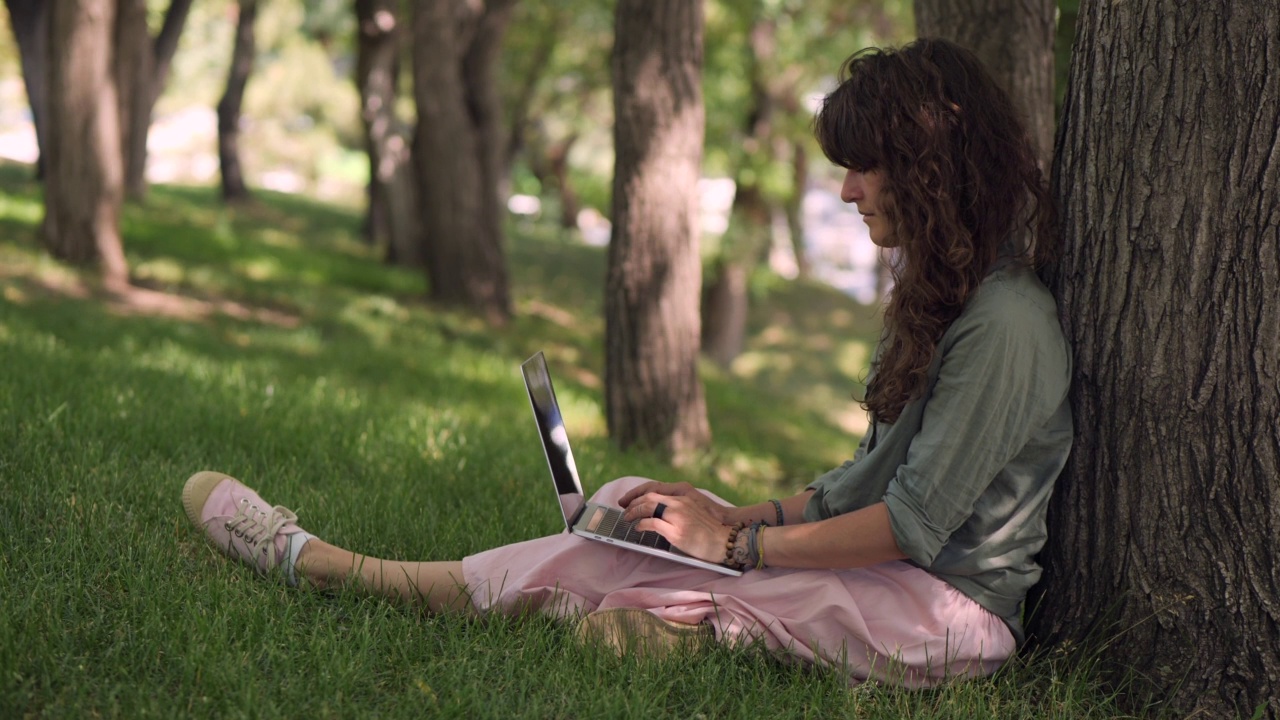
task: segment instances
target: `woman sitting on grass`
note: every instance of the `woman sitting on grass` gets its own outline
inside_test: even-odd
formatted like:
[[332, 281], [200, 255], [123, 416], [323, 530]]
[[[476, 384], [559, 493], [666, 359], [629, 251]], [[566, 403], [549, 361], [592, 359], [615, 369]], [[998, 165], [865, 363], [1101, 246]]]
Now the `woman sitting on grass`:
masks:
[[874, 423], [851, 460], [819, 477], [799, 495], [737, 508], [689, 485], [625, 478], [606, 484], [592, 500], [620, 505], [639, 530], [654, 530], [690, 556], [747, 569], [737, 578], [562, 534], [498, 548], [454, 562], [402, 562], [370, 558], [325, 543], [300, 529], [295, 515], [224, 474], [203, 472], [189, 479], [182, 494], [186, 512], [218, 547], [265, 573], [279, 565], [287, 582], [325, 587], [351, 580], [370, 593], [421, 604], [433, 612], [514, 613], [532, 609], [580, 619], [582, 636], [657, 652], [703, 635], [724, 642], [756, 640], [804, 659], [844, 663], [852, 677], [925, 687], [947, 677], [989, 674], [1016, 650], [1025, 595], [1041, 574], [1033, 557], [1045, 542], [1045, 514], [1050, 492], [1069, 452], [1073, 426], [1067, 396], [1071, 364], [1053, 299], [1032, 270], [1052, 253], [1051, 208], [1033, 148], [1009, 100], [970, 53], [944, 41], [920, 40], [900, 50], [864, 51], [845, 62], [841, 84], [826, 98], [815, 120], [816, 136], [829, 159], [847, 170], [840, 197], [858, 207], [877, 246], [896, 249], [895, 282], [865, 401]]

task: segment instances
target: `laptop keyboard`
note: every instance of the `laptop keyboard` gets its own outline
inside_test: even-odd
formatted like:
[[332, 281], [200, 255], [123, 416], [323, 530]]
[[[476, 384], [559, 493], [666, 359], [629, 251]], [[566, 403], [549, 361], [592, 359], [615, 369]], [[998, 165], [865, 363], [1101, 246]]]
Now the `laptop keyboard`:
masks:
[[671, 550], [670, 542], [656, 532], [650, 531], [638, 531], [634, 529], [634, 524], [623, 519], [623, 512], [615, 509], [608, 509], [605, 516], [596, 530], [598, 534], [629, 543], [665, 550]]

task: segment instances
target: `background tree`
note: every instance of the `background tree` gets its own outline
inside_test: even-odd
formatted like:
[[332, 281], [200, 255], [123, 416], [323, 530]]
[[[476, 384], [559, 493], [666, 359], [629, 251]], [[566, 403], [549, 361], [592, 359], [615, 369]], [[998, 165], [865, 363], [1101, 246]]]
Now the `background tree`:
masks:
[[119, 216], [123, 195], [123, 172], [120, 148], [119, 111], [112, 65], [116, 2], [112, 0], [58, 0], [50, 6], [49, 121], [46, 151], [45, 214], [41, 230], [41, 241], [53, 256], [74, 263], [98, 263], [105, 287], [120, 289], [128, 285], [128, 273], [119, 231]]
[[615, 174], [613, 196], [613, 236], [609, 246], [606, 288], [606, 417], [611, 436], [624, 448], [635, 445], [656, 448], [679, 462], [710, 440], [703, 387], [698, 373], [699, 329], [698, 301], [701, 278], [697, 218], [704, 121], [701, 81], [704, 18], [702, 3], [685, 0], [617, 0], [612, 66], [615, 102]]
[[1280, 716], [1280, 561], [1280, 294], [1280, 57], [1280, 7], [1273, 3], [1168, 3], [1083, 0], [1053, 174], [1067, 252], [1054, 282], [1076, 364], [1071, 400], [1078, 419], [1075, 449], [1052, 502], [1045, 569], [1029, 630], [1045, 642], [1108, 642], [1102, 658], [1109, 666], [1133, 669], [1183, 714], [1210, 717]]
[[720, 252], [712, 263], [702, 302], [702, 351], [725, 368], [742, 352], [746, 338], [749, 272], [767, 255], [772, 241], [772, 215], [775, 204], [767, 200], [763, 186], [765, 169], [772, 161], [775, 117], [785, 109], [778, 107], [789, 103], [794, 113], [799, 103], [798, 93], [785, 76], [766, 76], [776, 63], [778, 19], [765, 11], [765, 4], [756, 0], [749, 15], [753, 20], [748, 31], [743, 73], [747, 79], [750, 97], [742, 129], [742, 155], [738, 160], [734, 178], [735, 190], [728, 227]]
[[386, 248], [388, 261], [411, 266], [423, 265], [420, 221], [416, 206], [416, 185], [412, 171], [409, 134], [397, 114], [398, 85], [402, 31], [400, 3], [395, 0], [356, 0], [357, 32], [356, 84], [360, 91], [365, 147], [369, 160], [368, 204], [365, 228], [370, 240], [375, 244]]
[[494, 67], [515, 0], [489, 0], [483, 4], [458, 0], [424, 0], [416, 5], [413, 23], [414, 93], [419, 116], [414, 145], [431, 298], [438, 302], [471, 308], [496, 324], [504, 323], [511, 315], [508, 278], [503, 248], [505, 208], [499, 196], [499, 177], [504, 166], [505, 145], [501, 127], [501, 107], [495, 81]]
[[46, 0], [6, 0], [12, 30], [19, 50], [24, 82], [31, 108], [32, 122], [37, 140], [38, 153], [36, 167], [37, 179], [44, 176], [44, 149], [47, 143], [47, 73], [50, 1]]
[[[587, 0], [565, 0], [555, 3], [521, 3], [512, 24], [521, 31], [510, 35], [504, 46], [504, 100], [511, 132], [507, 144], [507, 168], [513, 192], [539, 194], [562, 228], [576, 228], [583, 203], [578, 182], [586, 179], [590, 204], [607, 211], [611, 170], [607, 145], [612, 124], [609, 67], [602, 59], [608, 57], [612, 45], [613, 15], [611, 4]], [[599, 149], [589, 161], [591, 168], [575, 167], [571, 154], [584, 144]]]
[[119, 13], [117, 23], [117, 43], [116, 72], [121, 111], [122, 144], [125, 160], [125, 188], [127, 196], [141, 198], [146, 191], [147, 138], [155, 104], [165, 86], [180, 37], [193, 0], [170, 0], [159, 32], [153, 39], [148, 28], [148, 4], [146, 0], [119, 0]]
[[[702, 308], [703, 350], [720, 365], [728, 366], [743, 350], [747, 334], [752, 277], [766, 267], [775, 244], [774, 219], [785, 217], [798, 271], [807, 274], [809, 261], [802, 216], [803, 200], [810, 187], [809, 154], [816, 150], [811, 135], [811, 97], [831, 88], [841, 60], [859, 48], [902, 40], [908, 4], [900, 2], [855, 2], [828, 0], [716, 0], [716, 18], [708, 23], [708, 173], [731, 175], [736, 186], [727, 229], [703, 254], [708, 268]], [[827, 173], [825, 165], [813, 174], [819, 185]]]
[[1012, 4], [1003, 0], [914, 0], [917, 33], [921, 37], [937, 37], [950, 40], [974, 51], [1012, 98], [1026, 120], [1029, 131], [1040, 153], [1043, 167], [1047, 169], [1054, 135], [1055, 61], [1054, 49], [1056, 6], [1055, 0], [1029, 0]]
[[258, 9], [259, 0], [239, 0], [234, 44], [225, 92], [217, 105], [218, 125], [218, 148], [221, 173], [222, 197], [229, 202], [245, 201], [250, 196], [244, 178], [239, 149], [241, 111], [245, 89], [252, 71], [256, 54], [254, 27]]

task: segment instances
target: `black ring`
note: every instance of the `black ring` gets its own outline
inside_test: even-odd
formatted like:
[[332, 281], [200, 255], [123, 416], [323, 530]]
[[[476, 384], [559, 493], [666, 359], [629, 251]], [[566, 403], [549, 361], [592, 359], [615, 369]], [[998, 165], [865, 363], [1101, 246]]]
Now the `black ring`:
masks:
[[668, 506], [666, 504], [659, 502], [654, 509], [652, 517], [656, 519], [661, 519], [664, 513]]

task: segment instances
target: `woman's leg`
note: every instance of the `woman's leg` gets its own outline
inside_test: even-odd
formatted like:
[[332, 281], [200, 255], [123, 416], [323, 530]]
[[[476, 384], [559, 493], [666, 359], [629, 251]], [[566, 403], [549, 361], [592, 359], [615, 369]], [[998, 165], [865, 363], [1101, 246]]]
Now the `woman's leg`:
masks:
[[409, 562], [386, 560], [360, 555], [313, 538], [303, 546], [296, 562], [297, 573], [313, 586], [324, 588], [350, 581], [371, 594], [396, 601], [422, 605], [432, 612], [459, 611], [474, 612], [463, 577], [461, 561], [429, 562]]
[[224, 553], [249, 565], [263, 575], [282, 572], [284, 581], [295, 586], [302, 577], [317, 587], [329, 587], [349, 580], [368, 593], [399, 601], [420, 604], [434, 612], [472, 609], [460, 562], [398, 562], [367, 557], [327, 544], [304, 531], [297, 523], [297, 516], [286, 508], [269, 504], [251, 488], [224, 474], [200, 471], [187, 480], [182, 493], [182, 501], [189, 519]]

